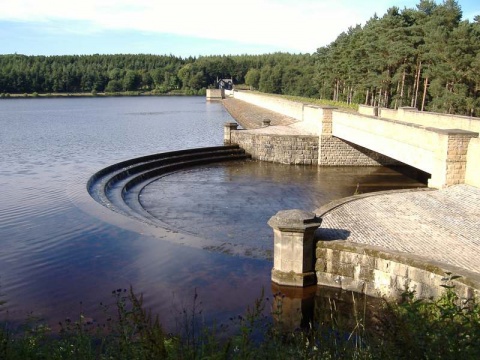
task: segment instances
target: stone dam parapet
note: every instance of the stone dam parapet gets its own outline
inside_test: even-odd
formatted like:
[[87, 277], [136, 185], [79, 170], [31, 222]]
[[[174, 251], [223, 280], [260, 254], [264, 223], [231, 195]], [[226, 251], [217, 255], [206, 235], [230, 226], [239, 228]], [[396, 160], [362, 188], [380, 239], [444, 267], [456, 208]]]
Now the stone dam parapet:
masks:
[[232, 143], [240, 145], [246, 152], [252, 155], [252, 158], [263, 161], [286, 164], [307, 165], [318, 165], [318, 156], [319, 140], [317, 136], [301, 135], [288, 135], [260, 134], [250, 133], [246, 131], [234, 131], [231, 137]]
[[[466, 183], [480, 188], [480, 174], [477, 170], [480, 157], [480, 144], [478, 139], [480, 128], [480, 119], [414, 111], [410, 108], [402, 108], [395, 110], [361, 106], [358, 113], [345, 112], [330, 106], [311, 105], [283, 99], [279, 97], [245, 91], [234, 91], [233, 98], [237, 101], [247, 103], [252, 107], [258, 109], [267, 109], [291, 120], [287, 123], [255, 129], [238, 130], [231, 128], [230, 143], [237, 144], [249, 152], [254, 159], [283, 163], [328, 166], [376, 166], [380, 165], [393, 166], [409, 165], [430, 174], [429, 187], [437, 188]], [[243, 118], [249, 117], [242, 113]]]

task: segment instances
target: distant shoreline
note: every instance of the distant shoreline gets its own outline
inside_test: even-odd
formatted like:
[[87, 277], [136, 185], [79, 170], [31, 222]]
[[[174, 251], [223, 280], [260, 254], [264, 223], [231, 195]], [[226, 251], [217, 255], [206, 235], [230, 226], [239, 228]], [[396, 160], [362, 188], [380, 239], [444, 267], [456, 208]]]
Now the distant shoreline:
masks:
[[187, 93], [181, 90], [167, 93], [144, 92], [132, 91], [122, 92], [108, 93], [104, 92], [94, 93], [89, 92], [69, 93], [17, 93], [19, 94], [1, 93], [0, 95], [0, 99], [37, 98], [60, 98], [93, 97], [91, 98], [100, 97], [112, 97], [135, 96], [206, 96], [203, 94], [195, 94]]

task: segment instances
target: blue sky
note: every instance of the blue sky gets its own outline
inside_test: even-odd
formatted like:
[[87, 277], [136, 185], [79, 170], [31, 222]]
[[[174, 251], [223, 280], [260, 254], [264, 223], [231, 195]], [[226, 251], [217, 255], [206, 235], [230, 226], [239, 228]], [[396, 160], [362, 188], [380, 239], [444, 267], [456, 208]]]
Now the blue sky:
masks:
[[[243, 0], [234, 1], [224, 0], [134, 0], [0, 0], [0, 54], [52, 55], [75, 54], [115, 54], [122, 53], [171, 54], [183, 57], [204, 55], [241, 54], [262, 54], [275, 52], [310, 53], [334, 40], [340, 33], [357, 24], [364, 24], [375, 12], [381, 17], [391, 6], [414, 8], [419, 0]], [[475, 15], [480, 15], [480, 0], [459, 0], [464, 19], [472, 20]]]

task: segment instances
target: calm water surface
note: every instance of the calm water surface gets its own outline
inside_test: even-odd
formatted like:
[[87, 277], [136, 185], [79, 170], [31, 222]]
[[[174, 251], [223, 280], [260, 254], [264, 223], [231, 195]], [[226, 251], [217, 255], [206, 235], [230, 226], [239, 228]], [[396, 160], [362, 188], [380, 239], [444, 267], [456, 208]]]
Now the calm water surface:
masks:
[[[221, 320], [240, 313], [259, 296], [262, 288], [270, 292], [272, 235], [266, 221], [279, 210], [293, 208], [312, 210], [332, 199], [353, 194], [358, 182], [366, 191], [419, 185], [415, 182], [391, 170], [383, 168], [350, 169], [346, 168], [321, 169], [249, 162], [192, 169], [165, 177], [147, 186], [141, 196], [145, 207], [180, 233], [188, 232], [211, 239], [217, 243], [251, 248], [242, 256], [233, 256], [221, 251], [209, 251], [170, 240], [169, 235], [118, 214], [112, 213], [92, 200], [86, 190], [86, 182], [91, 175], [105, 166], [134, 157], [165, 151], [223, 144], [223, 122], [232, 120], [220, 103], [207, 103], [203, 97], [123, 97], [119, 98], [13, 99], [0, 101], [0, 296], [7, 301], [8, 317], [13, 320], [25, 319], [29, 312], [55, 322], [82, 312], [94, 318], [99, 317], [99, 302], [108, 302], [112, 289], [132, 287], [145, 295], [145, 303], [160, 315], [167, 327], [174, 327], [176, 314], [192, 303], [195, 288], [203, 302], [204, 314]], [[179, 239], [173, 231], [170, 237]]]

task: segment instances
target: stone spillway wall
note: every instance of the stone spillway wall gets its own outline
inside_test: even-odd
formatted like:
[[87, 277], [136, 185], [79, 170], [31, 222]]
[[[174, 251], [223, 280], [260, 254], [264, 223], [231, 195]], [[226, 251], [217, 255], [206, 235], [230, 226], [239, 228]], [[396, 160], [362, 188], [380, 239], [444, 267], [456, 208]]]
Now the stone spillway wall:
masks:
[[237, 130], [232, 133], [231, 142], [239, 145], [256, 160], [286, 164], [318, 165], [318, 159], [319, 140], [318, 136], [298, 135], [281, 135], [257, 133]]
[[228, 99], [224, 101], [225, 108], [244, 129], [240, 130], [236, 127], [230, 128], [231, 134], [226, 136], [227, 143], [237, 144], [250, 154], [252, 158], [264, 161], [288, 164], [295, 164], [329, 166], [378, 166], [399, 165], [399, 162], [381, 154], [333, 136], [332, 131], [332, 114], [336, 109], [329, 106], [320, 106], [305, 104], [271, 96], [254, 93], [235, 91], [233, 99]]

